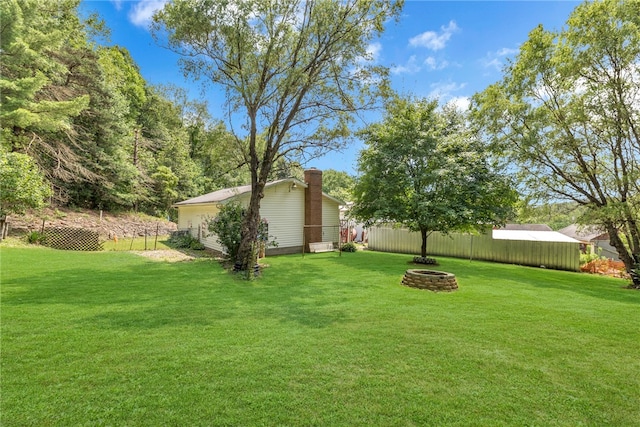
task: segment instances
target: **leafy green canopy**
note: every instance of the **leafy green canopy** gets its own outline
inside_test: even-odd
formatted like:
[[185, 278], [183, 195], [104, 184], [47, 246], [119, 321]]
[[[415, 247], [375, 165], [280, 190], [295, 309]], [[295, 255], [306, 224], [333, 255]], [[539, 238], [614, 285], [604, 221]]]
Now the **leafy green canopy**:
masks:
[[50, 189], [37, 167], [30, 157], [26, 155], [18, 153], [7, 153], [0, 150], [0, 218], [3, 219], [10, 214], [19, 214], [30, 208], [39, 209], [44, 207], [45, 200], [50, 194]]
[[[505, 68], [503, 80], [491, 86], [474, 97], [474, 118], [481, 124], [496, 146], [509, 155], [522, 172], [522, 178], [531, 193], [537, 196], [574, 202], [586, 208], [578, 220], [582, 223], [599, 225], [606, 231], [629, 272], [640, 259], [640, 121], [640, 1], [605, 0], [585, 3], [576, 8], [562, 31], [549, 31], [540, 26], [532, 30], [514, 62]], [[640, 280], [634, 284], [640, 288]]]
[[486, 149], [470, 130], [464, 114], [449, 104], [440, 110], [437, 101], [419, 100], [397, 98], [387, 105], [385, 117], [381, 123], [372, 125], [361, 133], [367, 146], [360, 154], [358, 166], [360, 174], [355, 187], [355, 203], [351, 214], [369, 225], [378, 222], [396, 223], [415, 231], [420, 231], [422, 236], [422, 256], [426, 256], [426, 238], [434, 231], [446, 233], [457, 231], [471, 231], [503, 223], [510, 213], [517, 196], [510, 186], [510, 180], [493, 170]]
[[[103, 22], [94, 15], [81, 17], [78, 12], [80, 0], [39, 1], [35, 0], [1, 0], [0, 5], [0, 118], [2, 129], [0, 144], [5, 151], [22, 153], [31, 157], [54, 191], [52, 201], [58, 204], [113, 210], [133, 208], [164, 216], [175, 201], [227, 186], [228, 181], [239, 178], [225, 176], [225, 171], [236, 169], [238, 162], [228, 155], [228, 131], [212, 127], [204, 105], [186, 101], [180, 89], [150, 86], [144, 79], [129, 52], [120, 46], [99, 46], [95, 38], [108, 34]], [[220, 159], [227, 159], [232, 165], [228, 167]]]
[[355, 184], [355, 178], [344, 171], [338, 171], [333, 169], [323, 170], [322, 188], [324, 192], [345, 202], [350, 202], [353, 198], [353, 188]]
[[374, 66], [370, 62], [372, 55], [367, 49], [371, 40], [382, 33], [385, 22], [399, 14], [403, 1], [392, 2], [380, 0], [282, 0], [241, 0], [233, 1], [177, 0], [167, 4], [154, 18], [156, 37], [167, 41], [170, 47], [183, 55], [181, 64], [186, 74], [205, 79], [222, 87], [226, 95], [226, 110], [236, 138], [236, 146], [251, 174], [252, 194], [242, 228], [242, 240], [237, 257], [245, 270], [255, 263], [249, 259], [260, 219], [259, 210], [264, 188], [274, 163], [283, 158], [301, 162], [343, 146], [348, 140], [355, 113], [374, 105], [380, 93], [388, 89], [386, 69]]
[[[68, 0], [57, 2], [39, 2], [31, 0], [3, 0], [0, 4], [0, 13], [2, 17], [2, 25], [0, 41], [1, 52], [0, 71], [0, 97], [1, 103], [0, 118], [3, 128], [25, 129], [29, 127], [42, 132], [70, 129], [70, 118], [77, 115], [88, 106], [88, 96], [70, 96], [62, 91], [54, 92], [45, 88], [60, 84], [56, 79], [66, 71], [63, 62], [53, 56], [54, 52], [62, 48], [75, 29], [73, 21], [67, 14], [76, 2]], [[13, 144], [17, 144], [16, 135], [5, 133], [2, 139], [8, 139]]]

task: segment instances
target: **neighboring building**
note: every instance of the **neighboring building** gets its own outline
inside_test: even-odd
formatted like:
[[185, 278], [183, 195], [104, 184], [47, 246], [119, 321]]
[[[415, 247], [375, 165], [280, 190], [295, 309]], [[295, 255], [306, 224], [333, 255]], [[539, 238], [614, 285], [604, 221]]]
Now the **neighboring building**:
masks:
[[608, 233], [601, 230], [596, 226], [580, 226], [576, 224], [572, 224], [558, 231], [581, 242], [581, 253], [595, 253], [610, 259], [619, 260], [619, 256], [617, 250], [608, 242], [610, 241]]
[[349, 215], [350, 210], [353, 206], [353, 202], [348, 202], [345, 204], [340, 206], [340, 217], [342, 228], [341, 243], [351, 242], [362, 243], [367, 243], [366, 229], [363, 224], [352, 218]]
[[517, 230], [538, 231], [553, 231], [552, 228], [545, 224], [521, 224], [509, 223], [498, 229], [505, 230]]
[[522, 241], [541, 242], [574, 243], [578, 243], [579, 241], [563, 234], [552, 230], [546, 231], [519, 229], [495, 229], [491, 231], [493, 240], [509, 240]]
[[553, 231], [552, 228], [545, 224], [506, 224], [505, 226], [492, 230], [492, 238], [498, 240], [534, 241], [541, 242], [555, 242], [578, 243], [578, 239], [575, 239], [559, 232]]
[[[260, 216], [267, 220], [269, 228], [268, 232], [270, 236], [274, 236], [278, 246], [267, 248], [267, 255], [293, 253], [301, 253], [304, 245], [306, 251], [309, 251], [309, 243], [327, 242], [338, 244], [340, 229], [339, 207], [343, 202], [322, 192], [322, 171], [312, 168], [304, 172], [304, 182], [294, 178], [283, 179], [267, 183], [264, 190], [264, 196], [260, 204]], [[219, 211], [219, 206], [232, 201], [236, 201], [247, 207], [252, 189], [250, 185], [220, 190], [174, 204], [178, 211], [178, 230], [190, 230], [192, 235], [200, 240], [206, 247], [221, 252], [225, 252], [217, 240], [217, 236], [208, 232], [206, 221], [215, 217]]]

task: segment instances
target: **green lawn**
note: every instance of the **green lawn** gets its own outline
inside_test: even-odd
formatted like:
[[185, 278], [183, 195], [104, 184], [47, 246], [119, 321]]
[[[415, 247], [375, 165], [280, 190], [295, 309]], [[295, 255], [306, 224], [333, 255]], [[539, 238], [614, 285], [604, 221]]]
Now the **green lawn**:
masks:
[[128, 237], [119, 238], [117, 241], [113, 240], [107, 240], [102, 244], [105, 251], [127, 251], [132, 250], [136, 251], [147, 250], [163, 250], [170, 249], [170, 246], [167, 244], [168, 236], [149, 236], [145, 237], [138, 237], [134, 238]]
[[226, 273], [215, 261], [207, 259], [178, 263], [157, 262], [125, 252], [79, 253], [18, 247], [1, 249], [1, 426], [143, 425], [420, 426], [427, 425], [486, 426], [635, 426], [640, 423], [640, 292], [624, 289], [625, 281], [572, 273], [442, 258], [438, 268], [457, 274], [460, 289], [453, 293], [434, 293], [404, 287], [399, 284], [412, 256], [369, 252], [270, 257], [262, 278], [253, 282], [240, 281]]

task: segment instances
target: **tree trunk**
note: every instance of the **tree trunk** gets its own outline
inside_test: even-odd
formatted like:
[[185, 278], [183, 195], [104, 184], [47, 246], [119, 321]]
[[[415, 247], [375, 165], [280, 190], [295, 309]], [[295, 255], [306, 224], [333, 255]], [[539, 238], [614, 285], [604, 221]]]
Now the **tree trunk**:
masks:
[[630, 274], [632, 281], [632, 287], [636, 289], [640, 289], [640, 254], [633, 254], [624, 243], [619, 234], [618, 228], [614, 224], [607, 222], [605, 226], [609, 235], [610, 243], [613, 247], [615, 247], [622, 262], [624, 263], [626, 271]]
[[241, 240], [235, 262], [234, 270], [239, 271], [249, 271], [249, 269], [253, 269], [257, 261], [258, 228], [260, 219], [260, 204], [261, 200], [264, 196], [264, 190], [265, 182], [258, 181], [252, 184], [252, 190], [249, 205], [243, 219], [241, 229]]
[[421, 236], [421, 257], [426, 257], [427, 253], [426, 251], [427, 245], [427, 240], [428, 236], [427, 231], [426, 229], [422, 229], [420, 230]]
[[5, 239], [8, 233], [8, 224], [6, 215], [4, 216], [0, 216], [0, 242]]

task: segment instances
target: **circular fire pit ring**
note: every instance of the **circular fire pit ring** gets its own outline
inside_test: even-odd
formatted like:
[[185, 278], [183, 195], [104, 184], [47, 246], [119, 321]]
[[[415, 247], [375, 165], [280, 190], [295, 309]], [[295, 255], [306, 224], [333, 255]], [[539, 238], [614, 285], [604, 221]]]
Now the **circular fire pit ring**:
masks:
[[425, 289], [433, 291], [443, 291], [450, 292], [458, 289], [458, 285], [454, 274], [440, 271], [419, 269], [410, 269], [405, 272], [402, 282], [403, 285], [420, 289]]

